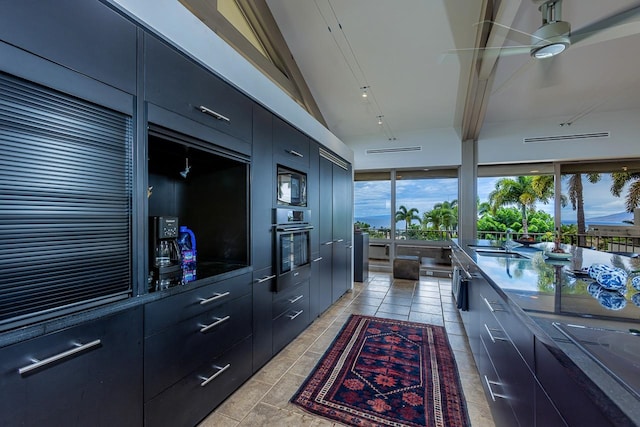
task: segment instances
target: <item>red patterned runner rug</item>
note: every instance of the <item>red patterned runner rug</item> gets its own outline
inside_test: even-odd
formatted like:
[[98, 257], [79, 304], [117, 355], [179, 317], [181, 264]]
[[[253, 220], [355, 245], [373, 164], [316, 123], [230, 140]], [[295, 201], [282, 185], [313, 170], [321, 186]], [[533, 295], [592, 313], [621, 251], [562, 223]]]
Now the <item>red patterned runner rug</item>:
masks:
[[455, 361], [444, 328], [440, 326], [357, 315], [352, 315], [312, 372], [290, 401], [313, 413], [349, 425], [365, 427], [384, 426], [405, 427], [423, 426], [436, 427], [470, 426], [468, 415]]

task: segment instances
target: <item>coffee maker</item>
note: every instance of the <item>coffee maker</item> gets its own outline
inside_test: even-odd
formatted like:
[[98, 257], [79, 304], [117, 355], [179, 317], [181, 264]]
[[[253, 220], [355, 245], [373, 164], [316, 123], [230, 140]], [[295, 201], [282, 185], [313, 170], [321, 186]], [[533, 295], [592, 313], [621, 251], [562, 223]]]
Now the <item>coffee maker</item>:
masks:
[[181, 254], [178, 244], [179, 229], [178, 218], [169, 216], [156, 216], [151, 218], [150, 243], [150, 264], [149, 291], [155, 291], [162, 290], [182, 284], [182, 278], [183, 274], [181, 262], [182, 261]]

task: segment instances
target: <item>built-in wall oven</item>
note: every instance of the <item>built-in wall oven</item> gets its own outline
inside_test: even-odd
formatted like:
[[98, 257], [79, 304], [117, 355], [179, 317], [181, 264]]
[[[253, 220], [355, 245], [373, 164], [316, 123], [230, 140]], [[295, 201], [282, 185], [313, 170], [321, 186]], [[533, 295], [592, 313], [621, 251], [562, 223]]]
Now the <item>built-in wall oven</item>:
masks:
[[302, 282], [310, 278], [310, 231], [314, 228], [310, 223], [310, 212], [305, 209], [277, 208], [275, 212], [275, 228], [276, 270], [277, 274], [274, 291], [278, 292]]

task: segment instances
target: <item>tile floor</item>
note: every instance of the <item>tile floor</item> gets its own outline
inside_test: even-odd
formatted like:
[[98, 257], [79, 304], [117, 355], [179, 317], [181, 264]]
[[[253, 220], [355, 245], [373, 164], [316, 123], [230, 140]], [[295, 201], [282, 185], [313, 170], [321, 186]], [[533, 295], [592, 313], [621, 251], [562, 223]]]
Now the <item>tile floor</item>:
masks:
[[342, 424], [312, 415], [293, 405], [289, 401], [333, 340], [351, 313], [444, 325], [457, 363], [471, 421], [473, 427], [488, 427], [494, 424], [466, 338], [463, 326], [451, 295], [451, 279], [420, 276], [420, 281], [394, 280], [389, 273], [371, 272], [366, 283], [355, 283], [353, 291], [346, 294], [316, 320], [300, 335], [215, 410], [199, 427], [318, 426], [341, 426]]

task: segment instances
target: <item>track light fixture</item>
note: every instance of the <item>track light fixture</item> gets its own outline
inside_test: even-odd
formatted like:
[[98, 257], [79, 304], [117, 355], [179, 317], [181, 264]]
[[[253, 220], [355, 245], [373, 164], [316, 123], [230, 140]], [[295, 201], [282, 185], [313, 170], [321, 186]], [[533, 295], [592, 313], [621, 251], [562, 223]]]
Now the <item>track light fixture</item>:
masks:
[[384, 117], [383, 115], [379, 115], [378, 117], [377, 115], [378, 122], [377, 120], [378, 125], [382, 125], [383, 123], [382, 118]]
[[370, 86], [364, 86], [360, 88], [362, 91], [362, 96], [363, 98], [367, 98], [368, 96], [368, 90]]
[[188, 158], [185, 158], [185, 169], [182, 171], [180, 173], [181, 177], [186, 179], [187, 176], [190, 171], [191, 167], [189, 164]]

